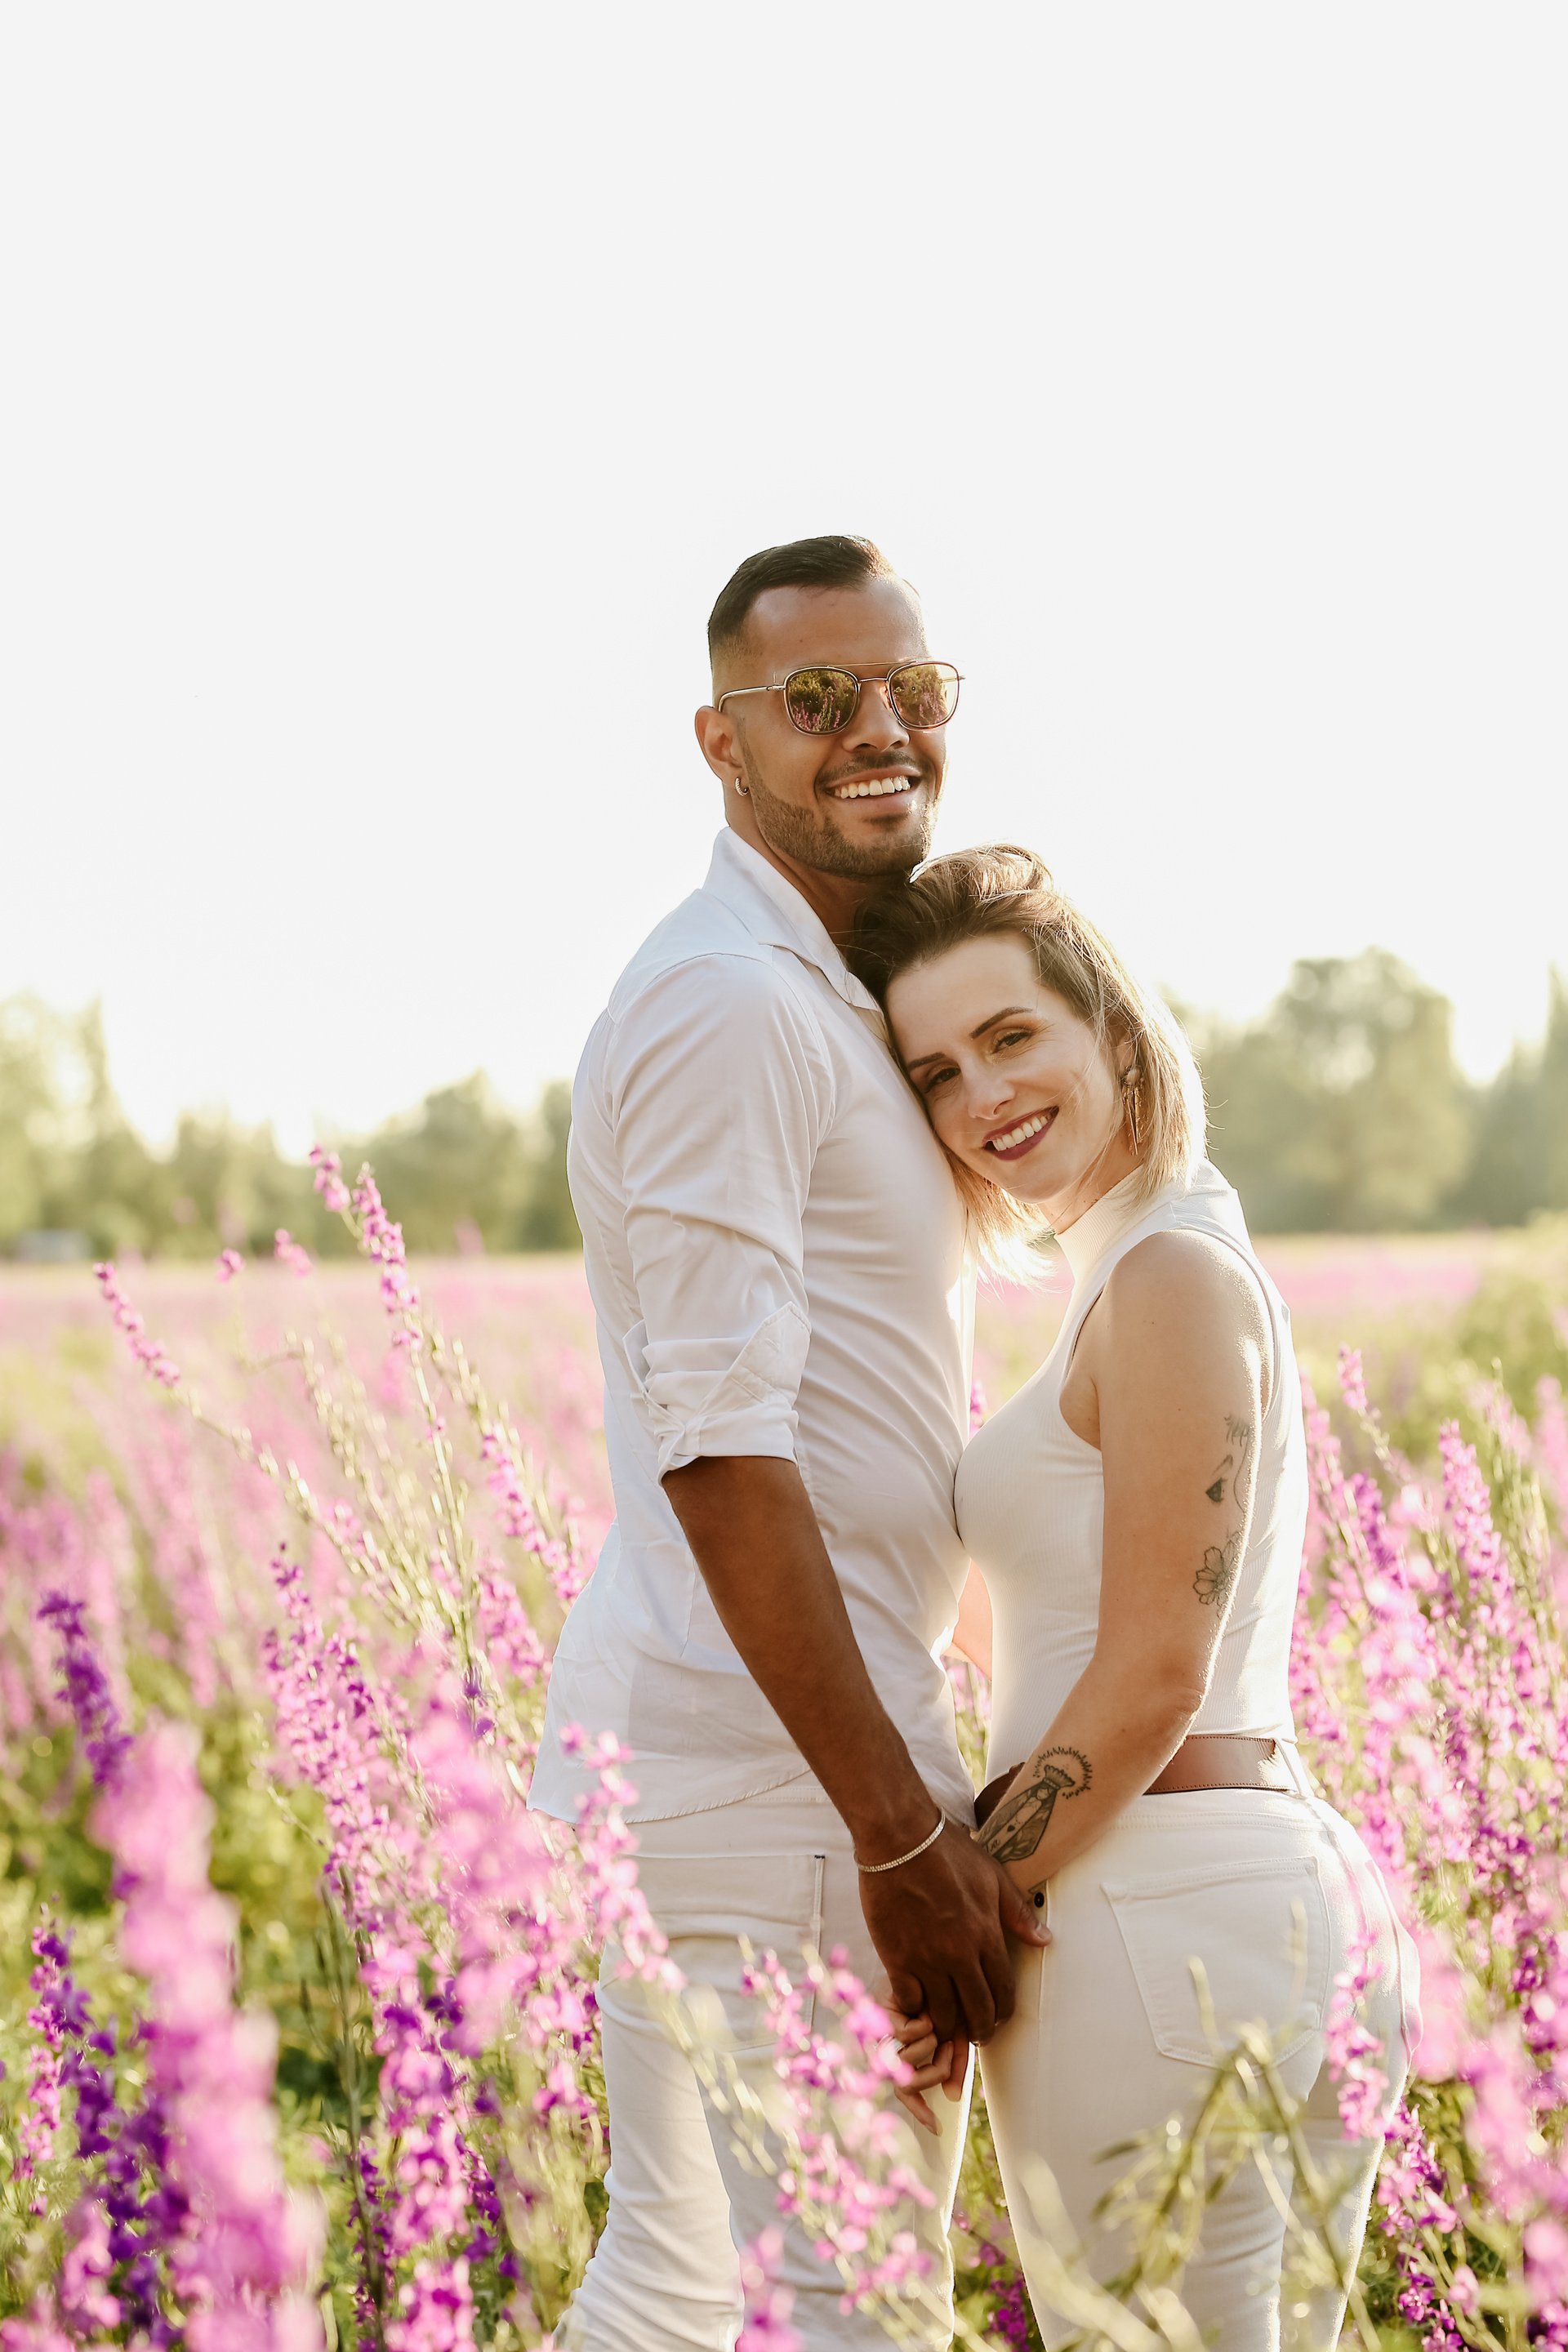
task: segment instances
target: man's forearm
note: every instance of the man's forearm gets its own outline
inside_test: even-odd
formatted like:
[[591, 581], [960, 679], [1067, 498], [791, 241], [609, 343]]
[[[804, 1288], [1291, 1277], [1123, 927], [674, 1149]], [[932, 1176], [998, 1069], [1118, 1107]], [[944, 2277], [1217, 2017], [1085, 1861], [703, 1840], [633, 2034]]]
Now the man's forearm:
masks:
[[850, 1829], [865, 1859], [887, 1859], [923, 1836], [935, 1819], [934, 1804], [872, 1685], [798, 1468], [789, 1460], [754, 1456], [709, 1456], [670, 1473], [663, 1483], [721, 1621], [742, 1658]]

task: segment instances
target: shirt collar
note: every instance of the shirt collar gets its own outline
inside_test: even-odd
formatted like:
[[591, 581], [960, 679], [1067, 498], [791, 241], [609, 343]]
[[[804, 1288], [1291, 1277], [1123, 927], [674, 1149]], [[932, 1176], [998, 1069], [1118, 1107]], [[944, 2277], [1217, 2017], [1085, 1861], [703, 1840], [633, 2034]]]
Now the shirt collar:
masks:
[[1078, 1218], [1053, 1237], [1068, 1261], [1077, 1286], [1110, 1246], [1135, 1223], [1152, 1204], [1139, 1194], [1140, 1171], [1135, 1171], [1109, 1191]]
[[1175, 1177], [1152, 1195], [1140, 1195], [1137, 1170], [1122, 1180], [1062, 1232], [1053, 1235], [1072, 1270], [1075, 1286], [1133, 1225], [1151, 1215], [1163, 1202], [1175, 1196], [1211, 1196], [1222, 1204], [1235, 1203], [1235, 1223], [1240, 1220], [1239, 1203], [1229, 1182], [1207, 1160], [1199, 1160], [1184, 1174]]
[[798, 890], [768, 861], [728, 826], [716, 838], [711, 864], [703, 887], [732, 911], [760, 942], [785, 949], [817, 969], [846, 1003], [881, 1020], [880, 1008], [865, 986], [850, 972], [830, 934]]

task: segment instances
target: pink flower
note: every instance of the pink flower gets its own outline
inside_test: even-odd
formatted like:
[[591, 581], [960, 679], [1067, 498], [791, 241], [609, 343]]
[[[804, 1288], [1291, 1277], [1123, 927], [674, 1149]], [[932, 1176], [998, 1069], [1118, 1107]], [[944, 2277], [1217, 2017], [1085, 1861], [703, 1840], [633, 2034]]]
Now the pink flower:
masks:
[[1552, 2171], [1541, 2146], [1536, 2105], [1543, 2083], [1524, 2051], [1516, 2023], [1510, 2021], [1497, 2027], [1487, 2041], [1476, 2042], [1467, 2053], [1464, 2072], [1472, 2095], [1467, 2137], [1480, 2159], [1489, 2195], [1501, 2213], [1511, 2221], [1525, 2221], [1542, 2195], [1551, 2191]]
[[311, 2305], [298, 2299], [319, 2254], [320, 2218], [285, 2188], [271, 2095], [277, 2028], [263, 2011], [237, 2011], [233, 2000], [234, 1906], [213, 1893], [207, 1877], [212, 1809], [195, 1772], [196, 1734], [188, 1727], [153, 1719], [130, 1748], [115, 1778], [98, 1801], [92, 1824], [117, 1864], [116, 1888], [124, 1905], [120, 1947], [126, 1963], [148, 1979], [150, 2023], [145, 2032], [153, 2085], [163, 2102], [171, 2127], [171, 2168], [192, 2203], [195, 2232], [177, 2263], [182, 2291], [198, 2313], [190, 2328], [192, 2347], [224, 2352], [246, 2333], [267, 2352], [277, 2330], [301, 2352], [315, 2352], [321, 2332]]
[[100, 1262], [93, 1270], [105, 1303], [110, 1307], [116, 1327], [122, 1332], [132, 1355], [149, 1375], [165, 1387], [173, 1388], [180, 1382], [180, 1372], [160, 1344], [146, 1338], [142, 1318], [131, 1306], [120, 1286], [116, 1270], [110, 1262]]
[[788, 2323], [795, 2299], [793, 2290], [776, 2282], [784, 2247], [783, 2232], [772, 2226], [741, 2256], [741, 2269], [745, 2316], [735, 2352], [801, 2352], [803, 2339]]
[[1384, 2100], [1388, 2085], [1381, 2042], [1366, 2029], [1362, 2017], [1377, 1940], [1371, 1929], [1363, 1929], [1350, 1940], [1347, 1969], [1335, 1978], [1333, 1996], [1325, 2022], [1326, 2054], [1331, 2075], [1339, 2087], [1339, 2101], [1345, 2137], [1354, 2140], [1382, 2139], [1384, 2133]]
[[244, 1260], [239, 1252], [232, 1248], [224, 1248], [216, 1262], [216, 1273], [219, 1283], [227, 1284], [243, 1271]]
[[61, 2309], [75, 2334], [85, 2338], [115, 2328], [121, 2321], [121, 2304], [104, 2284], [114, 2266], [110, 2249], [108, 2219], [96, 2198], [82, 2197], [67, 2220], [67, 2248], [59, 2282]]
[[387, 1215], [372, 1170], [367, 1164], [362, 1168], [352, 1196], [352, 1206], [359, 1215], [362, 1249], [383, 1266], [380, 1288], [387, 1313], [400, 1318], [402, 1326], [393, 1344], [417, 1347], [421, 1339], [418, 1322], [419, 1297], [408, 1273], [402, 1228]]
[[897, 2302], [929, 2269], [929, 2257], [902, 2220], [912, 2204], [929, 2208], [934, 2201], [929, 2187], [899, 2157], [905, 2126], [889, 2095], [908, 2071], [889, 2041], [889, 2019], [836, 1953], [826, 1962], [808, 1959], [797, 1981], [766, 1952], [742, 1974], [742, 1987], [754, 1995], [775, 2043], [775, 2068], [798, 2153], [793, 2168], [780, 2179], [780, 2206], [807, 2229], [823, 2259], [844, 2263], [851, 2281], [844, 2307], [867, 2295]]
[[1528, 2280], [1537, 2302], [1568, 2302], [1568, 2227], [1557, 2217], [1547, 2214], [1527, 2224], [1523, 2232]]
[[1468, 2263], [1461, 2263], [1455, 2269], [1448, 2285], [1447, 2299], [1453, 2307], [1468, 2315], [1474, 2315], [1479, 2309], [1479, 2283], [1472, 2268]]
[[342, 1176], [341, 1160], [338, 1155], [315, 1146], [309, 1152], [309, 1160], [315, 1171], [314, 1186], [328, 1210], [336, 1213], [345, 1213], [352, 1207], [350, 1192]]
[[443, 2264], [426, 2259], [416, 2263], [413, 2277], [400, 2290], [398, 2316], [387, 2330], [388, 2352], [456, 2352], [473, 2344], [473, 2309], [468, 2261], [461, 2258]]
[[548, 1507], [539, 1492], [539, 1480], [523, 1455], [515, 1434], [504, 1422], [489, 1422], [480, 1429], [480, 1452], [487, 1469], [487, 1486], [499, 1504], [502, 1533], [519, 1542], [543, 1563], [562, 1606], [569, 1607], [586, 1581], [587, 1565], [582, 1558], [574, 1527], [568, 1520], [559, 1537], [547, 1535], [538, 1511]]
[[28, 2312], [0, 2321], [0, 2352], [75, 2352], [75, 2340], [58, 2326], [53, 2315], [52, 2300], [46, 2295], [37, 2298]]
[[312, 1269], [312, 1263], [309, 1252], [292, 1237], [286, 1228], [279, 1228], [275, 1237], [275, 1257], [278, 1263], [287, 1266], [300, 1276], [309, 1276]]
[[1420, 1996], [1422, 2030], [1415, 2058], [1415, 2073], [1424, 2080], [1437, 2083], [1452, 2080], [1461, 2072], [1464, 2053], [1474, 2035], [1468, 2014], [1465, 1979], [1456, 1962], [1448, 1939], [1416, 1918], [1410, 1928], [1420, 1957]]

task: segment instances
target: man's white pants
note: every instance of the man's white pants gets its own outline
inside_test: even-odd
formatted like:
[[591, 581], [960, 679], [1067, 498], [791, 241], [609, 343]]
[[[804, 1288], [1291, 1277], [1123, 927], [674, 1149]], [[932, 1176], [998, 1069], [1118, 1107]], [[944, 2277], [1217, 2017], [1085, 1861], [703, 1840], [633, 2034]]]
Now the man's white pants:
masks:
[[[835, 2264], [819, 2259], [797, 2224], [783, 2222], [775, 2178], [742, 2160], [725, 2117], [709, 2108], [691, 2061], [672, 2040], [642, 1987], [615, 1976], [616, 1947], [606, 1951], [599, 1991], [611, 2140], [608, 2224], [556, 2340], [575, 2352], [730, 2352], [742, 2313], [738, 2252], [774, 2227], [785, 2231], [778, 2280], [795, 2292], [791, 2322], [806, 2352], [834, 2347], [887, 2347], [890, 2339], [873, 2315], [839, 2309], [845, 2284]], [[639, 1874], [647, 1901], [689, 1988], [693, 2014], [721, 2039], [764, 2099], [774, 2090], [773, 2047], [752, 2000], [740, 1993], [741, 1938], [774, 1952], [794, 1975], [803, 1948], [844, 1949], [849, 1967], [879, 1994], [883, 1975], [865, 1925], [847, 1831], [812, 1777], [767, 1794], [673, 1821], [638, 1824]], [[968, 2111], [936, 2094], [930, 2102], [942, 2127], [940, 2141], [905, 2123], [900, 2156], [924, 2177], [936, 2200], [931, 2211], [910, 2203], [899, 2221], [917, 2231], [931, 2258], [927, 2282], [944, 2315], [951, 2309], [952, 2265], [947, 2232]], [[952, 2326], [939, 2318], [904, 2342], [946, 2352]]]

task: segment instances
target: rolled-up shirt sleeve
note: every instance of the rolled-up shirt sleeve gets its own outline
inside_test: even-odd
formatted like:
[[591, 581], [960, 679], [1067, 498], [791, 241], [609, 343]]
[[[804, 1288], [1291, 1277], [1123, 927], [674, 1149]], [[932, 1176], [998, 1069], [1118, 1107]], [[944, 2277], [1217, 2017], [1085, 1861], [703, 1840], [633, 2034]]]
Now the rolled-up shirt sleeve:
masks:
[[658, 1477], [702, 1455], [795, 1456], [795, 1400], [810, 1339], [804, 1268], [803, 1218], [814, 1160], [833, 1115], [833, 1072], [816, 1015], [791, 978], [762, 960], [715, 953], [679, 964], [646, 985], [618, 1022], [609, 1061], [612, 1125], [626, 1192], [626, 1232], [642, 1321], [625, 1341], [632, 1379], [643, 1394], [657, 1436]]

